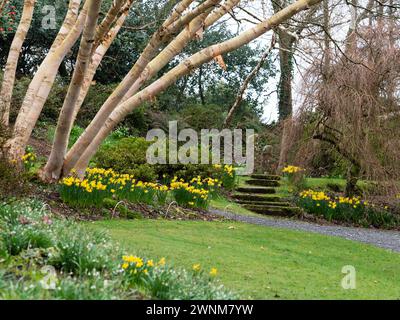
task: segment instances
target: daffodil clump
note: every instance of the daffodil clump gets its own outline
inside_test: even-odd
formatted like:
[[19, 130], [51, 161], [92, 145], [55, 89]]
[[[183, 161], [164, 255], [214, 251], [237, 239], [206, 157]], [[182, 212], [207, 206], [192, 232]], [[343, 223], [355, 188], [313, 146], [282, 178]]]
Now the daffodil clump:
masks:
[[170, 189], [174, 197], [174, 198], [178, 205], [189, 207], [193, 207], [207, 209], [209, 204], [209, 200], [210, 192], [209, 190], [202, 188], [197, 187], [199, 186], [192, 185], [186, 182], [182, 179], [178, 180], [175, 176], [170, 185]]
[[209, 191], [210, 196], [214, 196], [218, 194], [219, 191], [222, 186], [222, 182], [221, 180], [217, 178], [213, 178], [209, 177], [204, 179], [200, 176], [194, 177], [196, 178], [191, 179], [190, 184], [198, 188], [199, 189], [205, 189]]
[[[192, 268], [193, 272], [198, 273], [204, 273], [204, 272], [201, 265], [198, 263], [197, 263], [192, 266]], [[214, 267], [212, 267], [208, 273], [209, 276], [213, 277], [217, 276], [218, 272], [218, 269]]]
[[26, 170], [28, 170], [33, 167], [36, 160], [37, 159], [35, 154], [33, 152], [29, 152], [27, 153], [21, 157], [21, 159], [23, 163]]
[[134, 282], [139, 283], [147, 278], [149, 278], [153, 275], [155, 268], [160, 267], [165, 267], [165, 258], [160, 259], [160, 261], [156, 263], [152, 259], [147, 260], [143, 258], [136, 256], [128, 255], [130, 256], [126, 255], [122, 257], [122, 261], [121, 268], [125, 276], [129, 278], [129, 280]]
[[297, 166], [289, 165], [284, 168], [283, 168], [282, 172], [287, 179], [287, 181], [289, 188], [289, 192], [298, 192], [305, 189], [306, 187], [306, 182], [305, 169], [302, 168]]
[[306, 190], [299, 194], [297, 204], [309, 213], [321, 216], [330, 221], [341, 221], [365, 226], [386, 227], [394, 226], [399, 223], [398, 218], [387, 211], [387, 208], [382, 208], [369, 203], [369, 202], [358, 197], [331, 196], [322, 191]]
[[304, 169], [300, 167], [291, 165], [289, 165], [282, 169], [283, 174], [284, 173], [291, 174], [298, 173], [304, 171]]
[[189, 183], [175, 177], [171, 182], [169, 186], [152, 182], [137, 181], [133, 175], [125, 174], [118, 174], [111, 169], [91, 168], [86, 171], [84, 180], [74, 176], [75, 172], [72, 172], [72, 176], [64, 178], [61, 182], [60, 187], [60, 194], [63, 201], [69, 204], [81, 207], [95, 206], [101, 207], [105, 198], [114, 198], [122, 200], [127, 200], [134, 203], [158, 204], [162, 205], [166, 203], [168, 199], [175, 200], [178, 204], [187, 207], [200, 208], [207, 209], [212, 194], [216, 193], [221, 185], [221, 181], [217, 179], [196, 177]]
[[148, 182], [137, 181], [133, 175], [125, 174], [117, 174], [112, 169], [90, 168], [86, 172], [85, 178], [81, 179], [73, 175], [62, 180], [60, 188], [60, 195], [64, 202], [74, 205], [83, 206], [101, 206], [104, 199], [114, 197], [128, 200], [134, 203], [144, 203], [151, 204], [156, 203], [165, 204], [169, 188], [166, 186]]
[[231, 165], [227, 165], [215, 164], [214, 166], [215, 174], [214, 178], [217, 178], [224, 188], [231, 190], [236, 186], [237, 177], [235, 168]]
[[[173, 299], [178, 296], [183, 300], [192, 299], [203, 299], [207, 297], [214, 300], [217, 296], [221, 299], [229, 299], [234, 296], [225, 292], [223, 287], [216, 278], [218, 274], [218, 270], [213, 267], [209, 271], [203, 270], [200, 264], [195, 264], [190, 272], [184, 269], [174, 268], [167, 265], [165, 258], [161, 258], [159, 261], [151, 260], [137, 256], [126, 255], [121, 258], [120, 271], [124, 279], [124, 284], [129, 287], [140, 288], [148, 295], [160, 299]], [[215, 291], [216, 295], [209, 295], [210, 287], [215, 288], [220, 287]]]

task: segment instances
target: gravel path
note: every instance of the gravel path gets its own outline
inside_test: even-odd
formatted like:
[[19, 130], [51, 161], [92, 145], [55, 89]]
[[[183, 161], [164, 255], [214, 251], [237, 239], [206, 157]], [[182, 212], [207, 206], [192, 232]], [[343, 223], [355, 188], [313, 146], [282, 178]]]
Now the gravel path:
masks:
[[211, 214], [219, 215], [234, 220], [258, 225], [282, 228], [305, 231], [327, 235], [341, 237], [350, 240], [362, 242], [374, 245], [383, 248], [392, 250], [400, 253], [400, 232], [396, 231], [387, 231], [371, 229], [326, 225], [320, 225], [313, 223], [282, 218], [266, 217], [258, 217], [241, 215], [214, 209], [210, 209]]

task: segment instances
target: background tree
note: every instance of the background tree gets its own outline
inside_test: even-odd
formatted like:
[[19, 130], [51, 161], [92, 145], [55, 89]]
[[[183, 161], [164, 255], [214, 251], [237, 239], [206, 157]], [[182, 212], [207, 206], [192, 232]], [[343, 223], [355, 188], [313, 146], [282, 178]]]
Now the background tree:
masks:
[[[243, 32], [224, 41], [215, 43], [200, 50], [189, 56], [183, 51], [194, 38], [201, 38], [204, 32], [238, 4], [239, 0], [207, 0], [190, 7], [192, 0], [182, 0], [175, 7], [150, 38], [142, 52], [128, 73], [100, 109], [95, 117], [75, 144], [68, 152], [65, 158], [58, 153], [63, 151], [52, 148], [58, 157], [51, 157], [42, 175], [47, 179], [58, 179], [63, 173], [68, 174], [72, 168], [76, 168], [79, 173], [83, 173], [90, 159], [104, 140], [124, 118], [145, 102], [150, 101], [181, 78], [190, 74], [196, 69], [215, 59], [222, 61], [222, 57], [246, 45], [253, 40], [276, 27], [299, 12], [319, 3], [319, 0], [300, 0], [284, 8], [268, 19]], [[71, 0], [63, 23], [48, 53], [38, 69], [30, 85], [15, 123], [12, 137], [6, 144], [6, 149], [9, 159], [19, 160], [23, 153], [56, 78], [60, 66], [81, 35], [84, 26], [93, 20], [94, 10], [88, 10], [93, 3], [88, 0], [81, 6], [80, 0]], [[110, 6], [106, 15], [97, 28], [93, 50], [92, 57], [100, 53], [108, 35], [119, 19], [130, 8], [129, 1], [114, 1]], [[176, 59], [182, 61], [162, 76], [157, 73]], [[75, 118], [64, 117], [70, 123], [66, 126], [71, 128]], [[85, 80], [89, 79], [94, 74], [85, 72]], [[72, 108], [79, 111], [80, 104], [76, 103]], [[79, 51], [82, 51], [85, 42], [81, 42]], [[68, 139], [68, 133], [61, 138]], [[82, 86], [90, 81], [83, 81]], [[65, 115], [61, 113], [61, 119]]]

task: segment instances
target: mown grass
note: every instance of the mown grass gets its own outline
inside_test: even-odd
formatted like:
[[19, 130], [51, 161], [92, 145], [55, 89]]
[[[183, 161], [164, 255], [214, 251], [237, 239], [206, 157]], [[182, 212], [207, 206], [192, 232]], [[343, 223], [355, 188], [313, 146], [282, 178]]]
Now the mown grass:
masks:
[[[155, 257], [166, 257], [169, 262], [189, 268], [195, 263], [199, 263], [205, 268], [218, 267], [219, 277], [226, 286], [241, 294], [241, 298], [268, 299], [400, 299], [400, 255], [379, 248], [338, 238], [309, 233], [284, 230], [233, 222], [219, 222], [144, 220], [126, 221], [114, 220], [112, 221], [100, 221], [89, 225], [93, 228], [106, 230], [128, 251], [136, 252]], [[356, 268], [356, 290], [345, 290], [341, 287], [342, 267], [350, 264]]]

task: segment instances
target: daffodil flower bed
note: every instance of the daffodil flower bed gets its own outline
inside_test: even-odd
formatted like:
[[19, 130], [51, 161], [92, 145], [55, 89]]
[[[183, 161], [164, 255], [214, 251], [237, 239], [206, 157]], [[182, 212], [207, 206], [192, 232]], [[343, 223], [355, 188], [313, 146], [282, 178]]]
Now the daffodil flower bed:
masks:
[[365, 200], [363, 200], [359, 197], [353, 197], [351, 198], [339, 196], [331, 196], [322, 191], [305, 190], [299, 194], [299, 196], [296, 201], [298, 206], [302, 208], [308, 213], [323, 217], [329, 221], [339, 221], [363, 226], [367, 227], [371, 226], [378, 227], [385, 227], [392, 228], [400, 225], [400, 219], [385, 209], [374, 205]]
[[87, 170], [84, 180], [73, 175], [62, 180], [59, 188], [61, 197], [64, 202], [79, 207], [87, 207], [92, 206], [101, 207], [105, 198], [114, 198], [129, 201], [133, 203], [158, 204], [163, 205], [170, 199], [177, 202], [180, 206], [206, 209], [212, 196], [218, 192], [218, 188], [222, 186], [222, 180], [211, 178], [207, 178], [203, 179], [199, 176], [191, 180], [190, 183], [176, 177], [174, 177], [169, 186], [157, 183], [137, 181], [133, 175], [125, 174], [118, 174], [111, 169], [91, 168]]

